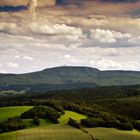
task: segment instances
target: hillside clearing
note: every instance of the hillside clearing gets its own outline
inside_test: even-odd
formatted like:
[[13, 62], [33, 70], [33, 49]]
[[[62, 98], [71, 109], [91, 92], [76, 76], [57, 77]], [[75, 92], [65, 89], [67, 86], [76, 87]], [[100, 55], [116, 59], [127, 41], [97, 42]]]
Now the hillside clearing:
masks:
[[90, 137], [86, 134], [81, 131], [81, 130], [71, 127], [67, 125], [51, 125], [44, 127], [40, 127], [31, 129], [27, 129], [14, 132], [10, 133], [1, 134], [0, 136], [0, 140], [78, 140], [76, 139], [85, 140], [90, 140]]
[[71, 118], [77, 121], [78, 122], [80, 122], [80, 120], [86, 118], [86, 116], [82, 114], [77, 113], [72, 111], [65, 111], [65, 114], [60, 117], [59, 119], [59, 123], [62, 124], [67, 124], [67, 123], [69, 119], [70, 118]]
[[22, 113], [30, 109], [31, 108], [33, 107], [31, 106], [16, 106], [12, 107], [0, 107], [0, 122], [5, 121], [7, 119], [11, 117], [18, 116]]
[[[9, 133], [0, 134], [0, 140], [79, 140], [91, 140], [89, 136], [85, 133], [84, 133], [80, 130], [69, 126], [67, 125], [54, 124], [52, 125], [47, 125], [49, 126], [35, 128], [22, 130]], [[88, 128], [89, 134], [93, 135], [93, 137], [97, 138], [100, 140], [140, 140], [140, 132], [136, 131], [137, 130], [129, 131], [123, 131], [112, 128]]]
[[90, 128], [86, 129], [89, 133], [90, 134], [95, 137], [99, 138], [99, 140], [101, 139], [102, 140], [140, 140], [140, 132], [135, 130], [131, 131], [126, 131], [120, 130], [113, 128], [105, 128], [99, 127], [101, 128]]
[[[49, 120], [47, 118], [45, 119], [40, 119], [41, 124], [40, 125], [39, 127], [34, 126], [32, 123], [32, 119], [23, 119], [24, 125], [25, 123], [27, 129], [20, 130], [12, 132], [0, 134], [0, 140], [79, 140], [91, 140], [91, 137], [86, 133], [85, 133], [79, 129], [74, 128], [68, 125], [66, 125], [70, 117], [78, 122], [80, 122], [80, 120], [86, 118], [86, 116], [75, 112], [66, 110], [64, 115], [62, 115], [59, 119], [59, 124], [54, 124]], [[95, 138], [97, 138], [100, 140], [140, 140], [140, 132], [136, 131], [137, 130], [129, 131], [123, 131], [112, 128], [105, 128], [99, 127], [97, 128], [85, 128], [89, 133], [91, 135]], [[0, 116], [2, 122], [7, 117], [12, 117], [16, 115], [21, 115], [19, 114], [27, 110], [32, 107], [30, 106], [20, 106], [18, 107], [2, 107], [1, 106], [0, 111], [4, 113]]]

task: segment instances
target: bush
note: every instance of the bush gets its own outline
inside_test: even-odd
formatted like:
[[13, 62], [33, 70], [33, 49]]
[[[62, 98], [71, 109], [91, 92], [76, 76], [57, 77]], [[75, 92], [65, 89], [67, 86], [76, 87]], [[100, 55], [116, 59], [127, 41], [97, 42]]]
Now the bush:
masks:
[[33, 119], [33, 123], [38, 126], [39, 124], [40, 126], [40, 121], [38, 117], [36, 115]]
[[61, 114], [57, 111], [55, 109], [49, 108], [42, 106], [37, 106], [35, 107], [34, 107], [27, 111], [23, 113], [22, 113], [20, 117], [24, 119], [30, 119], [31, 117], [31, 119], [35, 117], [42, 118], [42, 119], [47, 118], [48, 118], [55, 123], [58, 123], [58, 117], [59, 119]]
[[3, 122], [0, 124], [1, 132], [7, 132], [21, 129], [25, 128], [25, 126], [22, 121], [19, 117], [12, 117], [14, 118], [9, 118], [8, 120]]
[[129, 120], [123, 117], [119, 116], [118, 118], [117, 116], [117, 120], [118, 120], [123, 123], [129, 122], [127, 121]]
[[107, 127], [111, 128], [112, 127], [117, 128], [123, 130], [133, 130], [133, 125], [129, 122], [122, 123], [119, 121], [115, 119], [109, 120], [107, 120], [107, 121], [102, 118], [98, 117], [96, 118], [89, 118], [83, 119], [81, 120], [81, 124], [86, 126], [89, 127]]
[[105, 121], [101, 118], [86, 118], [88, 119], [83, 119], [81, 120], [81, 124], [86, 126], [89, 127], [96, 127], [105, 126]]
[[140, 121], [133, 121], [133, 127], [136, 129], [140, 131]]
[[133, 130], [133, 125], [129, 122], [125, 123], [120, 123], [119, 128], [122, 130]]
[[69, 118], [68, 124], [75, 127], [79, 129], [81, 128], [81, 125], [80, 124], [76, 122], [77, 121], [71, 118]]

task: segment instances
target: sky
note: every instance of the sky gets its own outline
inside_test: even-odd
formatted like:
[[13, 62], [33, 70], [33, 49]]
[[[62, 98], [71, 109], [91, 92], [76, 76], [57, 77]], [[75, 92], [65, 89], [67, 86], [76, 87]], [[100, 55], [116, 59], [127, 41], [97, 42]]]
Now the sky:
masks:
[[[0, 0], [0, 73], [26, 73], [41, 70], [47, 68], [66, 65], [67, 66], [87, 66], [97, 68], [101, 70], [131, 70], [140, 71], [140, 1], [138, 0], [56, 0], [41, 0], [29, 2], [28, 0]], [[23, 10], [14, 11], [14, 8], [18, 6], [29, 6]], [[11, 11], [3, 11], [6, 5], [14, 7]]]

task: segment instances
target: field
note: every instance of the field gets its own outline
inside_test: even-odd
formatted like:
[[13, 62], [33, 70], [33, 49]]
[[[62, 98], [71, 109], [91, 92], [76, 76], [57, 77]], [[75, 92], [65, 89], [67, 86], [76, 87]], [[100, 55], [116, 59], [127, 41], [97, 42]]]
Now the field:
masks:
[[86, 129], [86, 130], [95, 137], [99, 138], [99, 140], [140, 140], [140, 132], [135, 130], [131, 131], [123, 131], [112, 128], [90, 128]]
[[[87, 134], [82, 132], [81, 130], [71, 127], [67, 125], [59, 125], [61, 124], [56, 125], [52, 124], [54, 125], [50, 125], [42, 127], [35, 128], [22, 130], [14, 132], [2, 134], [0, 136], [0, 140], [79, 140], [91, 140], [91, 139]], [[136, 131], [137, 130], [129, 131], [122, 131], [112, 128], [88, 128], [89, 134], [93, 135], [93, 137], [98, 138], [100, 139], [98, 140], [140, 140], [140, 132]]]
[[23, 112], [24, 112], [31, 108], [31, 106], [17, 106], [13, 107], [0, 107], [0, 122], [1, 122], [11, 117], [18, 116]]
[[65, 111], [65, 114], [60, 117], [59, 122], [61, 124], [66, 124], [68, 122], [69, 118], [71, 118], [77, 121], [78, 122], [80, 122], [80, 120], [86, 118], [86, 116], [72, 111]]
[[65, 125], [48, 125], [50, 126], [36, 128], [23, 130], [12, 133], [7, 133], [0, 135], [0, 140], [79, 140], [77, 139], [82, 140], [90, 140], [90, 137], [86, 134], [81, 131], [81, 130]]
[[[81, 130], [71, 127], [67, 125], [65, 125], [70, 117], [78, 121], [79, 123], [80, 119], [87, 117], [83, 115], [75, 112], [69, 111], [65, 111], [65, 115], [62, 115], [60, 119], [59, 120], [59, 124], [54, 124], [50, 123], [50, 121], [46, 119], [46, 120], [41, 120], [41, 126], [36, 128], [32, 128], [18, 131], [8, 133], [0, 134], [0, 140], [48, 140], [46, 139], [53, 140], [78, 140], [76, 139], [85, 140], [90, 140], [90, 137], [86, 134], [81, 131]], [[31, 127], [30, 119], [26, 119], [22, 121], [24, 121], [28, 127]], [[44, 122], [46, 121], [46, 123]]]
[[[89, 135], [89, 134], [93, 136], [94, 138], [98, 138], [100, 140], [140, 140], [140, 132], [139, 132], [135, 130], [131, 131], [123, 131], [112, 128], [101, 128], [103, 127], [97, 128], [85, 128], [89, 133], [90, 134], [85, 133], [79, 129], [77, 129], [67, 125], [66, 124], [69, 118], [70, 117], [74, 119], [78, 122], [81, 121], [79, 120], [87, 117], [83, 115], [72, 111], [65, 111], [65, 114], [61, 116], [61, 117], [59, 120], [59, 124], [54, 124], [47, 119], [43, 120], [41, 120], [41, 125], [38, 127], [32, 127], [31, 119], [25, 119], [23, 120], [26, 125], [28, 129], [21, 130], [7, 133], [0, 134], [0, 140], [79, 140], [91, 140], [91, 138]], [[0, 117], [2, 122], [3, 119], [4, 121], [4, 117], [11, 117], [17, 115], [18, 115], [22, 112], [26, 111], [27, 110], [32, 107], [25, 106], [21, 107], [10, 107], [0, 108], [1, 113], [2, 112], [5, 111]]]

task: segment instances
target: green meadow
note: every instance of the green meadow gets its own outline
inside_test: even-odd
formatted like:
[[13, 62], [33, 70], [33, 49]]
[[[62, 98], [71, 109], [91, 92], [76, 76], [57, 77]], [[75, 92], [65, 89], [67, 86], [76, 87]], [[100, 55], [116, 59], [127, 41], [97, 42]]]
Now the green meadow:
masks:
[[[53, 124], [52, 125], [48, 125], [46, 126], [29, 129], [26, 129], [14, 132], [6, 133], [0, 135], [0, 140], [79, 140], [91, 140], [91, 138], [85, 133], [80, 130], [67, 125]], [[99, 139], [100, 140], [140, 140], [140, 132], [136, 131], [137, 130], [129, 131], [122, 131], [112, 128], [90, 128], [86, 129], [92, 136]]]
[[86, 118], [86, 116], [72, 111], [65, 111], [65, 114], [60, 117], [59, 122], [61, 124], [67, 124], [67, 123], [69, 119], [70, 118], [71, 118], [77, 121], [78, 122], [80, 122], [80, 120]]
[[31, 106], [15, 106], [13, 107], [0, 107], [0, 122], [1, 122], [11, 117], [18, 116], [22, 113], [26, 111], [31, 108], [33, 107]]
[[0, 136], [0, 140], [79, 140], [77, 139], [82, 140], [90, 140], [90, 137], [86, 134], [81, 131], [81, 130], [71, 127], [67, 125], [59, 125], [61, 124], [56, 125], [52, 124], [54, 125], [50, 125], [42, 127], [35, 128], [22, 130], [10, 133], [1, 134]]
[[105, 128], [99, 127], [101, 128], [90, 128], [86, 129], [89, 133], [90, 134], [95, 137], [96, 137], [100, 140], [140, 140], [140, 132], [136, 130], [130, 131], [119, 130], [114, 128]]
[[[60, 117], [59, 120], [59, 124], [54, 124], [49, 120], [47, 118], [45, 119], [40, 119], [40, 126], [37, 127], [33, 126], [32, 121], [32, 119], [23, 119], [24, 125], [25, 123], [27, 129], [19, 130], [17, 131], [0, 134], [0, 140], [79, 140], [91, 140], [91, 138], [89, 135], [89, 134], [93, 136], [94, 138], [98, 138], [100, 140], [140, 140], [140, 132], [135, 130], [131, 131], [123, 131], [112, 128], [101, 128], [103, 127], [95, 128], [83, 128], [88, 131], [88, 135], [87, 133], [85, 133], [79, 129], [72, 127], [66, 124], [69, 118], [75, 119], [78, 122], [80, 122], [80, 120], [86, 118], [86, 116], [72, 111], [65, 111], [65, 114]], [[24, 106], [20, 106], [18, 107], [1, 107], [0, 109], [0, 113], [3, 115], [0, 115], [0, 120], [2, 121], [9, 117], [17, 116], [21, 113], [32, 107]]]

